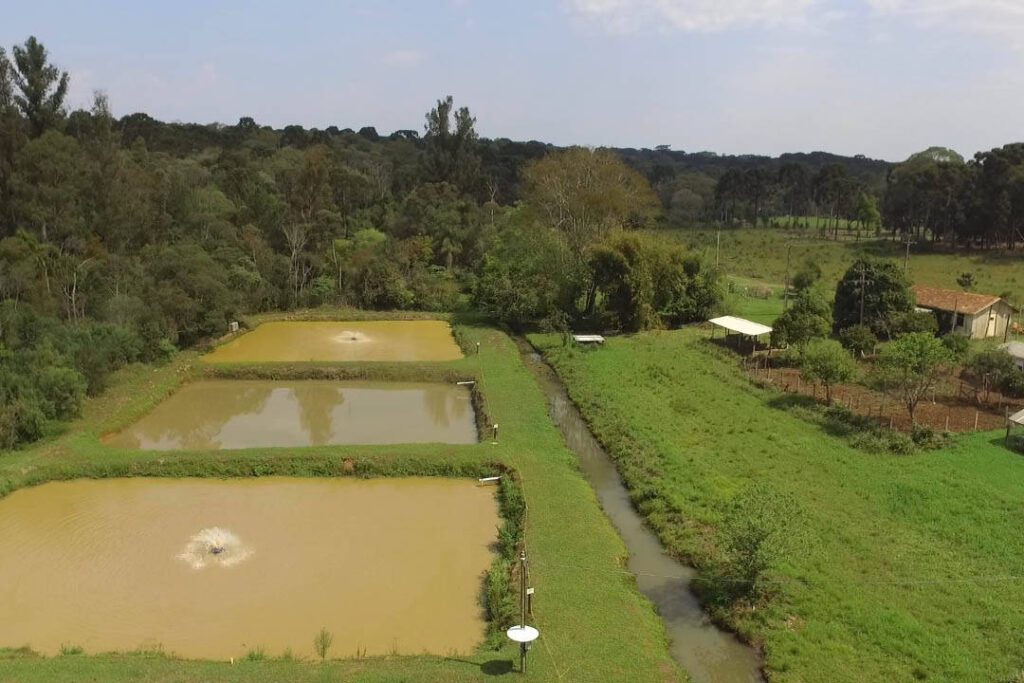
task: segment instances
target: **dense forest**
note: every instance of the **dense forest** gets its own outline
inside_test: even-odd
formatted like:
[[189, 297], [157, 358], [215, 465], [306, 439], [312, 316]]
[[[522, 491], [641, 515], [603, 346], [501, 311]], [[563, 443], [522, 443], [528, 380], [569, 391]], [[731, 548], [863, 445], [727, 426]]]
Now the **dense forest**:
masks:
[[718, 273], [652, 228], [668, 225], [760, 223], [777, 216], [819, 215], [878, 224], [878, 210], [891, 227], [986, 244], [1015, 242], [1024, 214], [1024, 153], [1014, 145], [968, 162], [931, 152], [901, 165], [821, 153], [770, 158], [654, 150], [561, 148], [542, 143], [480, 138], [471, 111], [444, 97], [427, 113], [422, 133], [412, 129], [381, 135], [373, 128], [273, 129], [244, 116], [235, 125], [164, 123], [139, 112], [116, 119], [103, 92], [88, 110], [67, 111], [68, 76], [34, 37], [8, 51], [0, 49], [0, 446], [35, 439], [77, 412], [85, 395], [101, 391], [110, 372], [130, 362], [160, 362], [181, 348], [224, 334], [228, 323], [249, 312], [326, 305], [445, 311], [471, 306], [513, 326], [536, 323], [558, 330], [574, 325], [632, 330], [705, 318], [721, 298]]

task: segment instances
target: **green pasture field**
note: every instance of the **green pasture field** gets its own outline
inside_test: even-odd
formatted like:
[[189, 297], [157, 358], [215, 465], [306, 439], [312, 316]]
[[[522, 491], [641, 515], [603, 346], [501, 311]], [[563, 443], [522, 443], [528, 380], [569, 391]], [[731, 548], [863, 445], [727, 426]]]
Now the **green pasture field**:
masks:
[[[863, 255], [892, 259], [903, 263], [906, 247], [902, 242], [870, 237], [858, 241], [846, 238], [837, 241], [818, 238], [812, 229], [806, 232], [766, 228], [721, 229], [720, 265], [724, 273], [778, 286], [785, 282], [787, 251], [789, 255], [791, 273], [795, 273], [806, 261], [811, 260], [822, 269], [822, 283], [831, 290], [852, 262]], [[973, 291], [997, 295], [1010, 293], [1013, 302], [1024, 302], [1024, 251], [936, 251], [926, 244], [911, 246], [908, 274], [911, 283], [958, 289], [957, 279], [964, 271], [973, 273], [977, 283]], [[714, 263], [716, 250], [716, 231], [701, 229], [676, 229], [663, 232], [683, 242], [704, 255], [710, 263]]]
[[928, 681], [985, 682], [1018, 680], [1024, 669], [1024, 461], [1002, 445], [1002, 433], [980, 433], [961, 437], [946, 449], [909, 456], [875, 455], [859, 451], [785, 408], [788, 397], [755, 387], [740, 371], [736, 357], [708, 341], [706, 330], [682, 329], [608, 338], [604, 347], [591, 350], [568, 347], [555, 335], [532, 336], [558, 371], [583, 414], [616, 461], [636, 505], [672, 553], [706, 569], [719, 556], [715, 534], [725, 506], [755, 481], [795, 498], [799, 507], [792, 536], [803, 540], [770, 575], [769, 599], [756, 609], [723, 609], [715, 615], [763, 647], [769, 681], [802, 682]]

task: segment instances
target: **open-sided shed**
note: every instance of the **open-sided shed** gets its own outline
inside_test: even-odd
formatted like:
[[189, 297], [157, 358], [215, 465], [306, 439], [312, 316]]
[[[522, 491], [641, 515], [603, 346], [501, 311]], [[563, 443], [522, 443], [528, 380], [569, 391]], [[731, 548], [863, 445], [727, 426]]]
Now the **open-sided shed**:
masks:
[[720, 328], [726, 330], [726, 341], [734, 334], [740, 340], [746, 339], [750, 340], [750, 349], [752, 353], [756, 348], [758, 338], [771, 333], [773, 328], [756, 322], [732, 316], [724, 316], [708, 320], [712, 325], [712, 340], [715, 336], [715, 329]]
[[1024, 436], [1018, 436], [1012, 433], [1015, 427], [1024, 427], [1024, 409], [1007, 417], [1006, 436], [1005, 440], [1007, 445], [1013, 447], [1020, 451], [1024, 452]]

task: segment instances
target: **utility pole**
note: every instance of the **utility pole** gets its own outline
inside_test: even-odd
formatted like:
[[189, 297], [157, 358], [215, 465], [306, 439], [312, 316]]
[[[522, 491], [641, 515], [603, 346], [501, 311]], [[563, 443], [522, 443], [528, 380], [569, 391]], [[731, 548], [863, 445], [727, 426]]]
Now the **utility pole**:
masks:
[[788, 243], [787, 248], [786, 273], [785, 279], [784, 300], [784, 311], [788, 309], [788, 304], [790, 285], [790, 258], [792, 245]]
[[865, 266], [862, 262], [860, 269], [860, 325], [864, 325], [865, 292], [866, 294], [866, 271]]
[[[526, 626], [527, 606], [527, 562], [525, 549], [523, 549], [520, 554], [521, 596], [521, 619], [520, 624], [525, 627]], [[528, 643], [520, 643], [521, 669], [522, 674], [526, 674], [526, 658]]]
[[867, 279], [867, 268], [862, 262], [860, 265], [860, 324], [864, 325], [864, 296], [867, 291], [867, 285], [871, 283], [871, 281]]
[[720, 227], [716, 232], [716, 270], [718, 270], [720, 265], [720, 242], [721, 232]]
[[528, 609], [528, 595], [533, 591], [527, 589], [527, 562], [525, 548], [520, 552], [521, 604], [521, 619], [520, 624], [509, 628], [506, 633], [509, 639], [519, 644], [520, 648], [520, 674], [526, 674], [526, 658], [532, 642], [539, 638], [539, 632], [536, 628], [526, 625], [526, 620]]
[[904, 272], [907, 273], [908, 271], [909, 263], [910, 249], [912, 242], [912, 236], [909, 230], [906, 234], [905, 244], [906, 246], [904, 266]]

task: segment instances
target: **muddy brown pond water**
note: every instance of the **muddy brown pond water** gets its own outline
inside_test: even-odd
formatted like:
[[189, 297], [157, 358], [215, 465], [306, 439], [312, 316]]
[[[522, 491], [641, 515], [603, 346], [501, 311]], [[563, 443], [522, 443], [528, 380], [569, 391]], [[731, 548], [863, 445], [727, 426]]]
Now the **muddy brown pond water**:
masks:
[[241, 480], [108, 479], [50, 483], [16, 491], [0, 501], [0, 647], [28, 646], [47, 654], [57, 654], [62, 644], [78, 645], [88, 653], [158, 647], [186, 658], [229, 659], [261, 646], [271, 656], [289, 649], [298, 656], [313, 657], [313, 638], [322, 626], [334, 634], [331, 656], [470, 652], [485, 636], [485, 623], [479, 598], [483, 577], [491, 562], [499, 517], [493, 488], [478, 487], [473, 480], [420, 479], [304, 479], [273, 477]]
[[263, 323], [254, 329], [222, 345], [203, 358], [212, 363], [251, 362], [343, 361], [447, 361], [464, 357], [447, 322], [434, 320], [410, 321], [374, 321], [352, 322], [320, 321], [288, 321]]
[[469, 390], [461, 386], [436, 383], [374, 382], [303, 380], [285, 381], [241, 380], [204, 380], [188, 384], [130, 427], [104, 440], [113, 447], [158, 450], [194, 449], [203, 450], [340, 444], [447, 443], [476, 443], [477, 429]]

